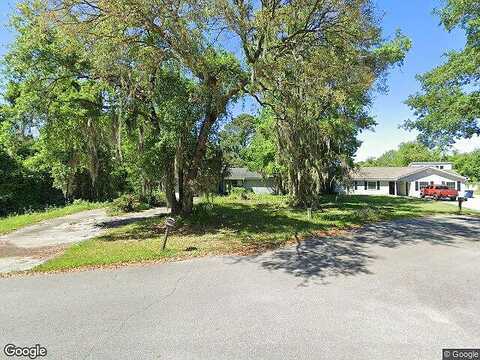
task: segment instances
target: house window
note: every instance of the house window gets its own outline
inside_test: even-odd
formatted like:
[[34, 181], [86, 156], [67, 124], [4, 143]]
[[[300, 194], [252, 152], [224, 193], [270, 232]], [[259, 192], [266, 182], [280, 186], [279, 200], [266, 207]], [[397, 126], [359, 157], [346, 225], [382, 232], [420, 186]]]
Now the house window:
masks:
[[366, 184], [368, 184], [366, 180], [364, 183], [364, 189], [367, 190], [368, 189], [368, 185]]
[[439, 166], [439, 168], [443, 170], [444, 168], [444, 166]]
[[423, 189], [427, 187], [428, 185], [429, 187], [429, 183], [427, 182], [419, 182], [420, 188], [421, 189]]
[[377, 182], [373, 182], [369, 181], [368, 184], [368, 190], [377, 190]]
[[358, 182], [356, 181], [354, 181], [354, 190], [358, 190]]
[[415, 191], [419, 191], [419, 183], [417, 180], [415, 183]]
[[456, 183], [454, 182], [447, 182], [446, 184], [449, 189], [455, 189], [456, 185]]
[[461, 182], [459, 181], [457, 181], [457, 190], [460, 191], [461, 191]]

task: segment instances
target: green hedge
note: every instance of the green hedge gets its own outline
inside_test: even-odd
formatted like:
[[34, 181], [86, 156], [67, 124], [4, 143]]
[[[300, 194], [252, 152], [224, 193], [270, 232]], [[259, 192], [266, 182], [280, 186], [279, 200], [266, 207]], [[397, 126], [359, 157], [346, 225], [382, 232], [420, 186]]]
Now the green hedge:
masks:
[[48, 173], [38, 171], [33, 171], [26, 168], [19, 162], [12, 158], [4, 151], [0, 149], [0, 216], [4, 216], [14, 213], [24, 213], [29, 211], [43, 209], [47, 206], [64, 204], [63, 197], [61, 192], [52, 186], [52, 180]]

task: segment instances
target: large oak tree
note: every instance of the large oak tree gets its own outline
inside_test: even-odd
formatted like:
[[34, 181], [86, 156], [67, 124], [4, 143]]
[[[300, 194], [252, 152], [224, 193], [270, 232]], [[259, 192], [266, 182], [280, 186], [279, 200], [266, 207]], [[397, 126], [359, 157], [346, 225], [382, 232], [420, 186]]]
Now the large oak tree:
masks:
[[[137, 127], [139, 151], [149, 130], [162, 145], [156, 147], [164, 156], [159, 158], [164, 169], [165, 183], [173, 210], [188, 213], [192, 211], [194, 191], [220, 119], [225, 117], [231, 104], [248, 94], [273, 111], [278, 142], [285, 144], [281, 155], [289, 168], [293, 195], [307, 197], [314, 187], [305, 185], [303, 179], [310, 176], [308, 168], [312, 166], [322, 182], [330, 184], [340, 162], [349, 162], [358, 144], [355, 138], [358, 131], [373, 124], [366, 112], [374, 87], [392, 64], [401, 61], [410, 43], [400, 35], [387, 43], [382, 37], [372, 3], [367, 0], [78, 0], [25, 0], [23, 6], [32, 10], [29, 16], [35, 18], [35, 33], [45, 44], [53, 36], [57, 37], [53, 61], [46, 61], [39, 73], [46, 72], [50, 83], [73, 84], [89, 94], [76, 105], [93, 111], [91, 117], [82, 112], [78, 124], [85, 120], [87, 132], [98, 124], [88, 119], [106, 117], [113, 125], [112, 137], [119, 143], [120, 118]], [[175, 85], [170, 95], [164, 91], [173, 78]], [[61, 105], [65, 92], [60, 87], [56, 99]], [[179, 185], [178, 205], [173, 188], [175, 180]], [[35, 64], [36, 51], [25, 52]], [[103, 138], [91, 133], [95, 145]], [[40, 98], [41, 87], [31, 98]], [[22, 69], [27, 74], [35, 73], [29, 69]], [[324, 153], [329, 155], [315, 158]]]

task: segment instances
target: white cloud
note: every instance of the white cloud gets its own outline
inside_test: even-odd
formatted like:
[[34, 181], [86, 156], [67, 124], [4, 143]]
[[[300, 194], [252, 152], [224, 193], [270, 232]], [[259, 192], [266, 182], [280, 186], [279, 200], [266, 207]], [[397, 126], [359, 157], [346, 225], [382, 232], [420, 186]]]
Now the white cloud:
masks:
[[463, 139], [459, 141], [457, 141], [453, 148], [461, 153], [470, 152], [476, 149], [480, 149], [480, 138], [479, 136], [475, 136], [470, 139]]

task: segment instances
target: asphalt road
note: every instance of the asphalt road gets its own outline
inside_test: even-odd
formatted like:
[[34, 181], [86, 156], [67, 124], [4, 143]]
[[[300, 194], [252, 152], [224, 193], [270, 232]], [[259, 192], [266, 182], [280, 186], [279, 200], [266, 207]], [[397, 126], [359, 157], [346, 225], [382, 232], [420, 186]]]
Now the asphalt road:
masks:
[[310, 240], [300, 246], [254, 257], [216, 257], [160, 265], [41, 276], [0, 279], [0, 342], [22, 346], [40, 344], [48, 349], [47, 359], [346, 359], [365, 360], [406, 359], [441, 360], [441, 349], [448, 347], [480, 347], [480, 220], [466, 217], [436, 218], [373, 225], [342, 237]]

